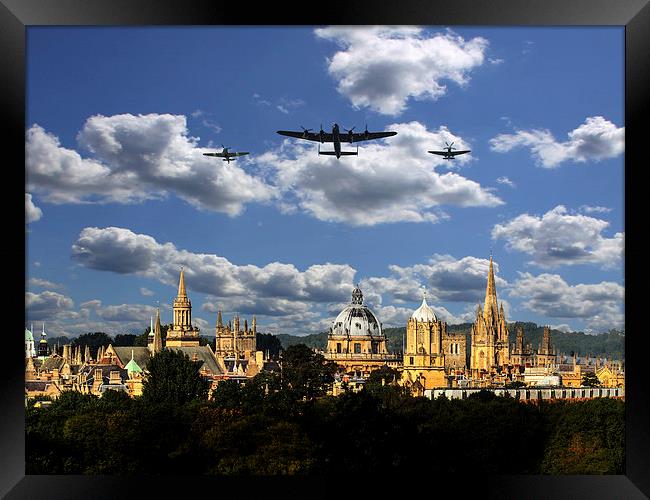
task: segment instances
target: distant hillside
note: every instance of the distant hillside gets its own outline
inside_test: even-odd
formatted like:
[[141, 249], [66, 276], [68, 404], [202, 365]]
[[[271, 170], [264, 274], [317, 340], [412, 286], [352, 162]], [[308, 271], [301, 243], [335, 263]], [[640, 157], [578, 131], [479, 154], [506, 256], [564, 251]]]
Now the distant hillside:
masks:
[[[582, 332], [567, 332], [551, 329], [551, 341], [558, 353], [570, 354], [574, 352], [581, 356], [589, 354], [593, 356], [610, 357], [621, 360], [624, 356], [624, 350], [625, 336], [624, 332], [613, 330], [607, 333], [596, 335], [589, 335]], [[524, 342], [532, 344], [533, 349], [537, 349], [542, 339], [544, 327], [530, 322], [508, 322], [509, 342], [514, 344], [516, 336], [516, 327], [521, 324], [524, 329]], [[296, 344], [302, 343], [312, 348], [325, 349], [327, 344], [327, 332], [304, 336], [297, 336], [286, 334], [276, 335], [282, 344], [283, 349]], [[402, 340], [406, 332], [406, 327], [384, 328], [388, 343], [388, 352], [402, 352]], [[448, 331], [452, 333], [465, 332], [469, 353], [471, 322], [455, 325], [448, 325]]]

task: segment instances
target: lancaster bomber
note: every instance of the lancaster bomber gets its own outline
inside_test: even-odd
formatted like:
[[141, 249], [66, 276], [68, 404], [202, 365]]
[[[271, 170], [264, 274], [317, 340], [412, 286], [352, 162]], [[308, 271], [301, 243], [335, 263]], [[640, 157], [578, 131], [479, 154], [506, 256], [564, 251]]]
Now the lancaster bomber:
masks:
[[207, 153], [203, 153], [203, 155], [208, 156], [215, 157], [219, 157], [223, 158], [223, 161], [227, 161], [228, 163], [236, 159], [236, 157], [246, 155], [250, 152], [230, 152], [229, 147], [225, 147], [222, 145], [223, 150], [221, 152]]
[[447, 147], [442, 149], [444, 149], [447, 151], [427, 151], [430, 153], [443, 156], [443, 159], [449, 160], [453, 160], [455, 156], [471, 152], [471, 150], [453, 151], [452, 153], [452, 149], [457, 149], [452, 147], [453, 143], [449, 144], [446, 142]]
[[337, 123], [333, 124], [332, 133], [326, 133], [321, 126], [320, 132], [311, 132], [312, 129], [306, 129], [302, 126], [303, 132], [278, 130], [278, 134], [295, 138], [320, 142], [321, 143], [332, 142], [334, 147], [334, 151], [321, 151], [319, 146], [318, 155], [328, 155], [335, 156], [339, 160], [341, 156], [348, 155], [358, 155], [358, 146], [356, 151], [341, 151], [341, 143], [346, 142], [351, 143], [393, 136], [398, 133], [393, 131], [383, 132], [369, 132], [366, 125], [365, 132], [357, 133], [353, 133], [354, 127], [348, 130], [344, 128], [345, 133], [341, 134]]

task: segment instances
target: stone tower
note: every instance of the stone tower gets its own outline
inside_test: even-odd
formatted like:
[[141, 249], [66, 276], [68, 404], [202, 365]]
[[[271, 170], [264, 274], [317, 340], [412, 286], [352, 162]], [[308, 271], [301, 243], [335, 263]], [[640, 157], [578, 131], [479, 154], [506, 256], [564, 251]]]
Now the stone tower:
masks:
[[403, 367], [402, 379], [405, 385], [409, 387], [417, 382], [424, 389], [447, 386], [447, 382], [445, 370], [445, 354], [443, 350], [443, 338], [447, 333], [447, 323], [439, 320], [432, 309], [428, 306], [425, 295], [419, 308], [415, 310], [407, 321], [406, 332], [406, 340], [403, 357]]
[[498, 305], [492, 256], [490, 256], [488, 280], [484, 305], [482, 310], [480, 304], [477, 308], [476, 318], [471, 330], [471, 349], [470, 368], [472, 372], [473, 378], [483, 378], [495, 371], [499, 372], [506, 368], [510, 363], [508, 336], [503, 305]]
[[160, 311], [158, 307], [157, 311], [156, 320], [154, 325], [149, 336], [149, 340], [148, 347], [152, 354], [152, 355], [156, 353], [161, 351], [163, 347], [162, 338], [162, 331], [160, 319]]
[[191, 302], [187, 295], [185, 286], [184, 271], [181, 267], [179, 282], [178, 293], [173, 302], [173, 324], [171, 329], [167, 331], [166, 347], [199, 346], [199, 328], [191, 325]]
[[249, 329], [247, 320], [244, 320], [244, 328], [241, 329], [239, 316], [235, 315], [232, 322], [229, 322], [227, 326], [223, 326], [222, 311], [218, 310], [216, 327], [215, 352], [216, 357], [224, 359], [226, 358], [245, 359], [255, 355], [256, 349], [256, 344], [257, 324], [255, 316], [253, 316], [251, 328]]
[[537, 366], [549, 367], [555, 364], [556, 358], [556, 354], [551, 342], [550, 328], [546, 325], [544, 328], [542, 340], [540, 347], [537, 352], [536, 358], [536, 362]]

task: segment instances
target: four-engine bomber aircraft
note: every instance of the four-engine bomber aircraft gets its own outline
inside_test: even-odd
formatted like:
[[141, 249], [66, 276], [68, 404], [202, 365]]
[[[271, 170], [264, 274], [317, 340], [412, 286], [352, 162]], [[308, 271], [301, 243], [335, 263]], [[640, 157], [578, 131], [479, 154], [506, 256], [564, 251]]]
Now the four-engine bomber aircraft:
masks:
[[445, 143], [447, 146], [445, 151], [427, 151], [430, 153], [443, 156], [443, 159], [449, 160], [453, 160], [455, 156], [471, 152], [471, 150], [467, 150], [457, 151], [452, 152], [452, 149], [457, 149], [451, 146], [455, 143], [448, 144], [446, 141]]
[[207, 156], [216, 157], [220, 157], [224, 159], [222, 160], [227, 162], [234, 161], [236, 157], [246, 155], [250, 152], [232, 152], [228, 151], [230, 147], [224, 147], [222, 144], [223, 152], [207, 153], [203, 153], [203, 155]]
[[332, 142], [334, 147], [334, 151], [320, 151], [319, 145], [318, 155], [327, 155], [336, 156], [337, 159], [344, 155], [358, 155], [358, 146], [356, 152], [341, 151], [341, 142], [347, 142], [351, 143], [393, 136], [398, 133], [392, 131], [384, 132], [369, 132], [366, 125], [365, 132], [357, 133], [353, 133], [354, 127], [348, 130], [344, 134], [340, 134], [338, 124], [334, 123], [332, 129], [332, 133], [327, 133], [321, 128], [318, 133], [311, 132], [311, 129], [306, 129], [302, 126], [303, 132], [277, 130], [278, 134], [296, 138], [320, 142], [321, 143]]

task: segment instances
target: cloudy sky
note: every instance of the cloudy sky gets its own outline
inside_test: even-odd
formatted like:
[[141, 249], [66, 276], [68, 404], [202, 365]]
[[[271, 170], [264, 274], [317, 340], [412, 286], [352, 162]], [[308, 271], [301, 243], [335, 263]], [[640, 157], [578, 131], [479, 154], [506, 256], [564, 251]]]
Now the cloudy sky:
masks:
[[[497, 268], [497, 292], [508, 321], [530, 321], [563, 329], [597, 333], [624, 326], [624, 33], [623, 28], [337, 27], [287, 28], [110, 28], [28, 27], [25, 223], [27, 236], [26, 301], [27, 323], [52, 335], [76, 335], [90, 331], [142, 333], [159, 303], [163, 322], [169, 322], [180, 269], [184, 265], [194, 321], [205, 335], [214, 335], [217, 309], [226, 319], [256, 315], [261, 331], [302, 335], [326, 330], [359, 282], [366, 302], [386, 326], [403, 326], [426, 290], [429, 304], [449, 324], [470, 321], [484, 296], [490, 252]], [[347, 129], [398, 132], [394, 137], [360, 144], [358, 157], [318, 157], [318, 144], [279, 136], [276, 130], [330, 129], [334, 122]], [[220, 150], [222, 144], [251, 154], [229, 164], [201, 153]], [[450, 162], [426, 152], [453, 141], [455, 147], [472, 151]]]

